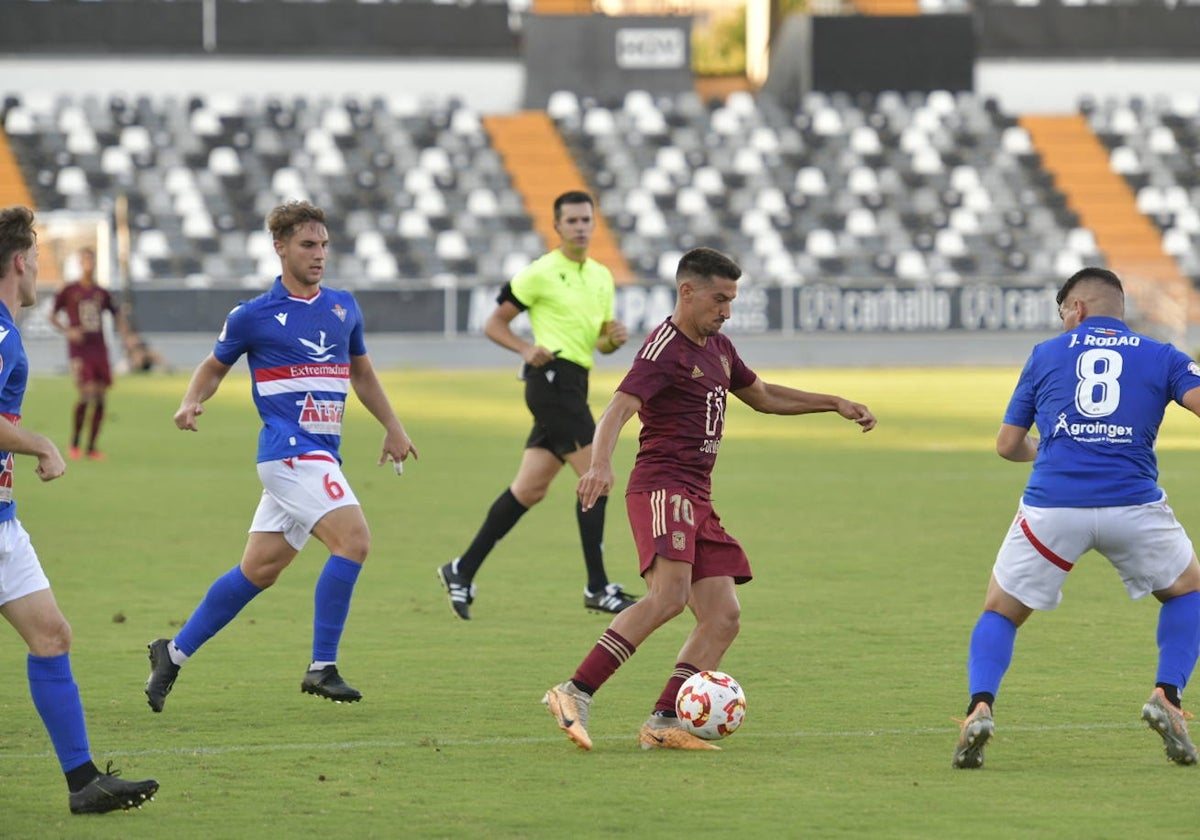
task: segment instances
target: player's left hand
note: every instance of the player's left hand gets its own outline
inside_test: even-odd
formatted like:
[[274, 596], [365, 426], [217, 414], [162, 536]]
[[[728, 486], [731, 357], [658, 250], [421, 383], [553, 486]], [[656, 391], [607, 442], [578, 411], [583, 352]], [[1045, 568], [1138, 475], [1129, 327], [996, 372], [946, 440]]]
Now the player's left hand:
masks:
[[871, 412], [865, 405], [845, 400], [838, 400], [837, 410], [840, 415], [859, 424], [865, 434], [876, 426], [877, 420]]
[[396, 471], [398, 475], [403, 473], [402, 463], [411, 455], [415, 460], [419, 460], [419, 455], [411, 440], [404, 431], [400, 430], [395, 432], [388, 432], [385, 436], [381, 455], [377, 463], [378, 467], [390, 462], [396, 464]]
[[66, 465], [57, 448], [52, 445], [51, 451], [39, 456], [38, 462], [35, 472], [44, 483], [60, 477], [65, 473]]

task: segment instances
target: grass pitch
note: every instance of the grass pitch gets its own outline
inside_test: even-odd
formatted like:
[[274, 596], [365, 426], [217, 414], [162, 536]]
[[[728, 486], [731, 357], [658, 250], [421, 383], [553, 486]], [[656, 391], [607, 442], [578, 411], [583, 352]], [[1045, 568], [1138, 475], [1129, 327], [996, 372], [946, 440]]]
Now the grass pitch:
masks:
[[[748, 722], [717, 754], [642, 752], [634, 740], [691, 624], [683, 618], [657, 633], [597, 696], [592, 715], [593, 753], [571, 746], [538, 702], [544, 688], [567, 677], [608, 623], [582, 610], [583, 573], [573, 515], [573, 480], [565, 473], [483, 566], [472, 623], [452, 620], [433, 569], [460, 551], [515, 470], [528, 422], [517, 382], [503, 372], [393, 372], [384, 379], [422, 457], [400, 477], [374, 465], [382, 433], [357, 403], [346, 420], [345, 467], [371, 523], [375, 545], [356, 594], [341, 653], [341, 670], [366, 696], [358, 705], [335, 705], [298, 691], [309, 655], [312, 587], [326, 555], [314, 542], [283, 577], [186, 665], [162, 715], [151, 714], [142, 693], [148, 640], [174, 634], [214, 578], [238, 562], [259, 486], [252, 466], [257, 428], [244, 371], [235, 371], [191, 435], [171, 423], [186, 377], [123, 378], [111, 394], [103, 463], [71, 463], [66, 478], [44, 486], [32, 475], [33, 459], [17, 459], [19, 509], [75, 633], [72, 658], [98, 764], [110, 760], [130, 778], [159, 778], [159, 798], [140, 812], [93, 817], [68, 815], [65, 786], [25, 687], [25, 648], [9, 629], [0, 656], [9, 689], [0, 700], [0, 837], [193, 838], [289, 837], [672, 838], [716, 831], [754, 838], [1104, 838], [1194, 833], [1197, 769], [1171, 766], [1137, 713], [1154, 680], [1156, 601], [1130, 602], [1104, 560], [1091, 554], [1072, 572], [1063, 606], [1023, 627], [996, 712], [997, 728], [982, 771], [952, 771], [950, 756], [966, 700], [965, 655], [992, 561], [1029, 469], [1001, 461], [991, 447], [1017, 369], [934, 370], [762, 371], [768, 380], [847, 396], [870, 404], [881, 424], [868, 436], [834, 416], [760, 417], [733, 400], [715, 482], [717, 510], [751, 555], [757, 580], [741, 589], [744, 629], [723, 665], [747, 689]], [[1183, 523], [1200, 535], [1200, 459], [1196, 421], [1173, 407], [1160, 440], [1161, 478]], [[73, 391], [65, 378], [33, 381], [24, 422], [65, 442]], [[612, 505], [607, 537], [609, 575], [640, 593], [623, 504]], [[620, 492], [635, 448], [636, 422], [630, 422], [617, 455]], [[598, 412], [618, 378], [601, 373], [592, 384]]]

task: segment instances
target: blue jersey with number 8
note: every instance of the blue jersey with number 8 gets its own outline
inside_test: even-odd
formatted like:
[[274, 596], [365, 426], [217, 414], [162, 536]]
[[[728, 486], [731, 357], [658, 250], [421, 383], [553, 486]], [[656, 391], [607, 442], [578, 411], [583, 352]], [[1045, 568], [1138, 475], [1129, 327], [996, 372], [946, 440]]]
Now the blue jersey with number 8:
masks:
[[1073, 330], [1037, 345], [1026, 363], [1004, 417], [1004, 423], [1028, 429], [1036, 422], [1040, 440], [1034, 467], [1023, 497], [1026, 504], [1038, 507], [1100, 507], [1145, 504], [1162, 498], [1154, 445], [1168, 402], [1179, 402], [1189, 390], [1200, 387], [1200, 366], [1177, 348], [1132, 331], [1120, 320], [1112, 317], [1089, 317]]

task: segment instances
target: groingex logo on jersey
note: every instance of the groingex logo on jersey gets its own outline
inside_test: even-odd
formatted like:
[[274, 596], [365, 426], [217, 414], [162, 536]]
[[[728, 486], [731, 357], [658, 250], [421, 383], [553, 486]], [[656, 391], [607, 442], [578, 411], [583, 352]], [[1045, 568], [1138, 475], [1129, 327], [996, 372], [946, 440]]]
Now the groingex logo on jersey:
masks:
[[1088, 443], [1100, 442], [1105, 443], [1129, 443], [1133, 442], [1134, 427], [1096, 421], [1082, 422], [1069, 422], [1066, 412], [1059, 414], [1057, 421], [1053, 430], [1052, 437], [1058, 436], [1061, 432], [1079, 442]]
[[308, 392], [302, 400], [298, 400], [296, 404], [301, 407], [298, 424], [304, 431], [315, 434], [340, 435], [344, 410], [344, 401], [337, 399], [318, 399]]

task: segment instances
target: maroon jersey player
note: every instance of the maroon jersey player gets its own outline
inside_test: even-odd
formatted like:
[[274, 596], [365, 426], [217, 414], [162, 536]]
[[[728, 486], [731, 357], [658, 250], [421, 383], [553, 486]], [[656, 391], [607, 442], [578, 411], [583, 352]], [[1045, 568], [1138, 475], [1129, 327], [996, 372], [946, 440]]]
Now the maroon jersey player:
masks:
[[739, 630], [740, 608], [734, 586], [752, 579], [749, 561], [740, 544], [725, 531], [711, 504], [711, 474], [724, 432], [726, 400], [730, 392], [758, 412], [787, 415], [834, 411], [869, 432], [877, 422], [866, 406], [832, 395], [807, 392], [764, 382], [741, 359], [731, 341], [719, 332], [730, 316], [741, 270], [730, 258], [710, 248], [696, 248], [684, 255], [676, 271], [677, 299], [673, 315], [650, 334], [599, 421], [593, 440], [591, 466], [581, 477], [576, 491], [585, 510], [611, 489], [614, 479], [611, 460], [621, 428], [637, 413], [642, 424], [637, 457], [627, 488], [626, 503], [647, 596], [617, 615], [569, 680], [546, 691], [544, 701], [570, 739], [583, 749], [592, 748], [586, 727], [592, 696], [656, 629], [690, 608], [697, 620], [650, 715], [638, 734], [642, 748], [715, 749], [714, 745], [683, 730], [675, 717], [675, 697], [684, 680], [701, 670], [716, 670]]
[[104, 416], [106, 394], [112, 382], [108, 351], [104, 336], [103, 314], [109, 312], [123, 335], [128, 332], [125, 321], [112, 296], [107, 290], [97, 285], [95, 277], [96, 255], [89, 247], [80, 251], [80, 280], [62, 286], [55, 298], [50, 322], [67, 337], [69, 362], [78, 393], [73, 415], [70, 457], [77, 460], [81, 455], [80, 445], [89, 410], [91, 414], [86, 451], [88, 459], [100, 460], [104, 457], [97, 447], [97, 441]]

